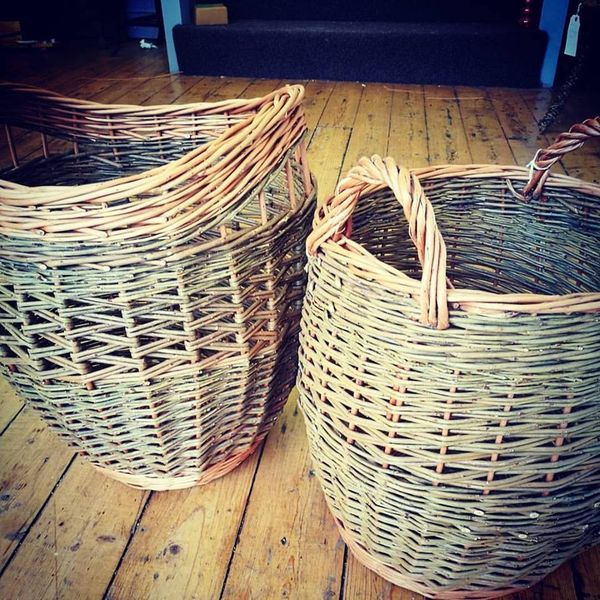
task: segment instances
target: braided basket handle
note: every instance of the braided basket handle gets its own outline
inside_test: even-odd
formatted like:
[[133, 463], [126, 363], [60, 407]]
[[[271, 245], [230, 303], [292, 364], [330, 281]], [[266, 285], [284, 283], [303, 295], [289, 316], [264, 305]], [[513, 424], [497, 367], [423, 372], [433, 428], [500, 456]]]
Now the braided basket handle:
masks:
[[352, 216], [361, 197], [388, 187], [401, 205], [409, 225], [409, 235], [417, 251], [422, 270], [419, 295], [421, 314], [420, 320], [424, 324], [443, 329], [448, 327], [448, 313], [446, 279], [446, 246], [437, 225], [433, 208], [425, 194], [418, 179], [405, 168], [398, 167], [393, 159], [374, 156], [370, 159], [362, 158], [358, 163], [339, 184], [336, 195], [327, 199], [316, 212], [312, 231], [307, 240], [307, 250], [310, 255], [316, 255], [320, 246], [329, 240], [336, 242], [350, 239], [352, 225]]
[[531, 197], [535, 198], [539, 197], [542, 192], [544, 184], [549, 174], [549, 169], [566, 154], [579, 148], [590, 138], [600, 136], [600, 116], [588, 119], [581, 123], [573, 125], [570, 130], [559, 135], [551, 145], [544, 149], [539, 149], [530, 164], [532, 171], [531, 177], [523, 190], [523, 195], [526, 199]]

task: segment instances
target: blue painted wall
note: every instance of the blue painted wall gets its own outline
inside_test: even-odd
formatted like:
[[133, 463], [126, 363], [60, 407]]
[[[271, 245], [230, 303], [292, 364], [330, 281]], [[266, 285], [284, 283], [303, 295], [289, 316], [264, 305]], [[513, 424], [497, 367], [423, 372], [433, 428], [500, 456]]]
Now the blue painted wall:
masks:
[[546, 87], [551, 87], [554, 83], [558, 61], [562, 48], [562, 42], [564, 30], [568, 15], [569, 0], [544, 0], [540, 20], [540, 24], [539, 28], [548, 34], [548, 45], [545, 56], [540, 77], [542, 85]]
[[192, 0], [162, 0], [161, 4], [162, 10], [169, 70], [172, 74], [179, 71], [178, 63], [173, 40], [173, 27], [178, 24], [192, 24]]

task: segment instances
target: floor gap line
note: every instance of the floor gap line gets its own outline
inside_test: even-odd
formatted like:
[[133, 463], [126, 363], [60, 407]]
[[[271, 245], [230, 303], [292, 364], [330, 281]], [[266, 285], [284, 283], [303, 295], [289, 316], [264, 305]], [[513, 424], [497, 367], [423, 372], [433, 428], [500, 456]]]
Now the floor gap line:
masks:
[[256, 467], [252, 479], [244, 508], [236, 534], [235, 540], [232, 549], [231, 553], [223, 579], [223, 581], [218, 598], [221, 600], [225, 592], [227, 582], [234, 558], [236, 550], [239, 544], [240, 538], [244, 525], [253, 490], [264, 452], [264, 449], [266, 445], [266, 440], [261, 444], [260, 452]]
[[108, 600], [110, 597], [110, 591], [116, 577], [137, 531], [140, 523], [150, 503], [150, 501], [154, 494], [154, 491], [149, 491], [145, 501], [138, 513], [130, 530], [130, 535], [118, 561], [102, 596], [103, 600]]
[[0, 579], [13, 561], [13, 560], [32, 529], [38, 521], [46, 507], [53, 497], [57, 489], [65, 477], [67, 473], [75, 461], [78, 455], [74, 454], [68, 463], [52, 488], [46, 499], [38, 510], [22, 535], [19, 531], [19, 540], [6, 562], [0, 570]]

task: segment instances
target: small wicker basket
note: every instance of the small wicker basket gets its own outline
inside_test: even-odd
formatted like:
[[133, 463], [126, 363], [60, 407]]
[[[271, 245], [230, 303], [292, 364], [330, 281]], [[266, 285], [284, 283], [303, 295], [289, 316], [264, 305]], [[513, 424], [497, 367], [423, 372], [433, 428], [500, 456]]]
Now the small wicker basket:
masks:
[[349, 547], [360, 561], [393, 583], [434, 598], [489, 598], [532, 585], [581, 550], [600, 541], [600, 186], [564, 176], [548, 175], [548, 167], [565, 152], [581, 145], [586, 137], [600, 135], [599, 119], [577, 126], [536, 156], [531, 169], [482, 165], [433, 167], [408, 171], [397, 167], [392, 159], [362, 159], [318, 211], [308, 240], [309, 274], [301, 331], [299, 387], [314, 463], [331, 510]]
[[[67, 98], [28, 86], [0, 85], [0, 121], [5, 123], [14, 167], [0, 175], [0, 362], [4, 375], [56, 430], [107, 474], [133, 486], [158, 490], [180, 488], [208, 482], [235, 467], [256, 448], [277, 417], [294, 382], [300, 310], [305, 283], [305, 238], [310, 226], [315, 195], [302, 139], [306, 126], [302, 109], [303, 87], [291, 85], [259, 99], [167, 106], [104, 105]], [[14, 136], [14, 126], [41, 132], [40, 156], [20, 164], [18, 154], [32, 148], [32, 133]]]

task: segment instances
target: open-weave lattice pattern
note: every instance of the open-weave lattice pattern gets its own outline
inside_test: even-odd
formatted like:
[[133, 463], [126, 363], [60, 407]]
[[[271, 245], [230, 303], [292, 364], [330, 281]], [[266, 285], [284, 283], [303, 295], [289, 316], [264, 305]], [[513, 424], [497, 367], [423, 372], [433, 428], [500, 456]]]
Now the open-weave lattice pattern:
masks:
[[[0, 362], [4, 374], [34, 408], [99, 468], [131, 485], [156, 489], [172, 489], [206, 482], [232, 469], [255, 449], [278, 415], [294, 382], [300, 310], [305, 283], [304, 241], [310, 226], [315, 191], [308, 170], [302, 136], [305, 126], [301, 104], [303, 88], [288, 86], [262, 99], [163, 107], [104, 106], [65, 98], [30, 88], [1, 86], [0, 105], [5, 123], [42, 130], [41, 157], [20, 165], [17, 137], [8, 135], [17, 166], [1, 175], [0, 186]], [[51, 133], [75, 144], [69, 152], [47, 136]]]
[[540, 199], [523, 200], [518, 192], [528, 180], [528, 170], [519, 167], [447, 166], [405, 171], [389, 159], [361, 160], [340, 184], [336, 195], [319, 208], [309, 240], [309, 280], [302, 318], [299, 387], [314, 462], [329, 504], [346, 542], [359, 560], [396, 584], [435, 598], [488, 598], [533, 584], [582, 549], [600, 540], [600, 187], [560, 175], [546, 178]]

